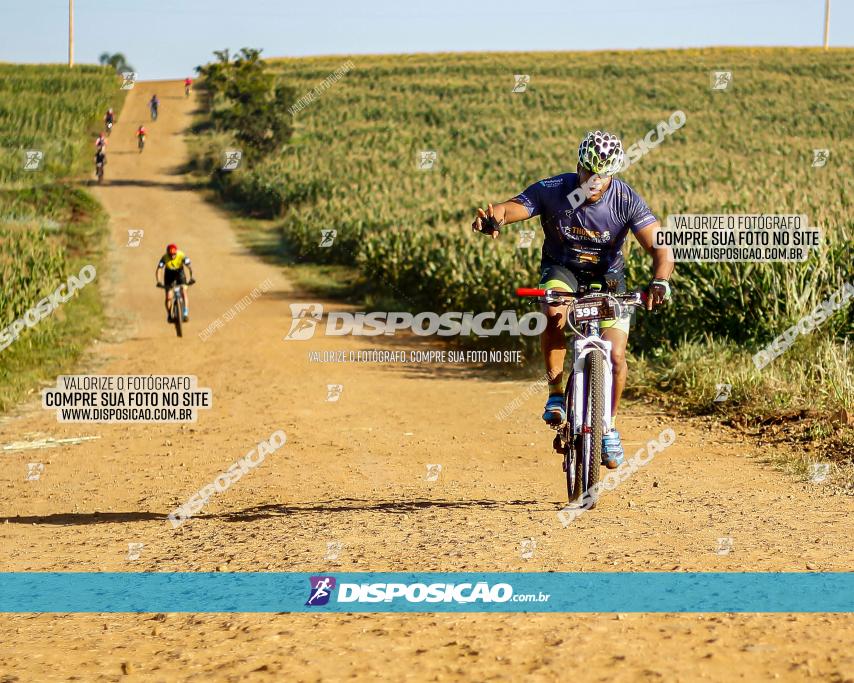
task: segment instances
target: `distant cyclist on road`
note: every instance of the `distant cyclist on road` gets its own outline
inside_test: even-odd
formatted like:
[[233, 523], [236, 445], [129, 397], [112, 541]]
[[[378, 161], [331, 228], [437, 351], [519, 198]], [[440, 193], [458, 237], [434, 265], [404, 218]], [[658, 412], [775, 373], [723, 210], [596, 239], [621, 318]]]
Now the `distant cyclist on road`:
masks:
[[100, 132], [95, 142], [96, 151], [103, 149], [107, 146], [108, 142], [107, 138], [105, 136], [104, 132]]
[[[187, 285], [195, 283], [192, 272], [190, 259], [183, 252], [179, 250], [176, 244], [169, 244], [166, 248], [166, 252], [159, 260], [155, 273], [156, 285], [165, 288], [166, 292], [165, 304], [167, 313], [167, 322], [171, 322], [170, 313], [173, 295], [172, 288], [176, 283], [181, 285], [184, 304], [183, 321], [187, 322], [189, 318], [189, 310], [187, 294]], [[164, 272], [163, 281], [161, 285], [159, 274], [162, 269]], [[189, 279], [187, 281], [184, 270], [185, 266], [189, 272]]]
[[147, 132], [144, 125], [140, 125], [136, 132], [136, 136], [138, 140], [138, 148], [141, 153], [144, 146], [145, 139]]
[[[666, 250], [653, 248], [654, 236], [661, 224], [644, 201], [626, 182], [612, 177], [622, 168], [624, 156], [621, 140], [606, 132], [588, 132], [578, 148], [578, 161], [575, 173], [565, 173], [539, 181], [508, 201], [478, 211], [471, 228], [476, 231], [490, 232], [485, 219], [492, 216], [500, 227], [540, 215], [545, 238], [542, 250], [540, 288], [573, 292], [582, 284], [599, 283], [604, 289], [621, 293], [626, 291], [622, 246], [630, 230], [653, 261], [651, 280], [647, 288], [647, 309], [652, 310], [670, 298], [669, 278], [674, 266]], [[549, 384], [549, 394], [543, 417], [548, 424], [556, 425], [566, 421], [563, 399], [564, 379], [566, 305], [544, 305], [548, 323], [541, 340]], [[602, 338], [610, 341], [613, 372], [611, 429], [603, 436], [603, 462], [610, 469], [617, 468], [624, 458], [622, 443], [616, 427], [616, 414], [627, 377], [625, 353], [630, 321], [626, 318], [601, 321]], [[580, 187], [587, 199], [576, 207], [567, 196]]]
[[152, 120], [156, 120], [158, 116], [159, 103], [159, 99], [158, 99], [156, 94], [154, 94], [149, 102]]
[[109, 108], [106, 113], [104, 119], [105, 128], [108, 134], [109, 134], [115, 121], [114, 113], [112, 108]]
[[184, 82], [185, 92], [185, 96], [189, 97], [191, 90], [192, 82], [193, 82], [191, 78], [187, 77]]
[[99, 168], [102, 172], [104, 166], [106, 163], [106, 157], [105, 148], [101, 147], [97, 148], [95, 156], [95, 164], [96, 176], [100, 175], [99, 174]]

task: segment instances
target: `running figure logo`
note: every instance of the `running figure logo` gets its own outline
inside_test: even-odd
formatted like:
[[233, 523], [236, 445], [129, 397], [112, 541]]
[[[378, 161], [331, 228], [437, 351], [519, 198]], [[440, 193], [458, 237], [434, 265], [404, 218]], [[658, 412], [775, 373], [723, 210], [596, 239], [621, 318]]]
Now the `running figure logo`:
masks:
[[332, 246], [337, 235], [337, 229], [321, 229], [321, 238], [320, 242], [318, 246], [324, 248], [330, 247]]
[[335, 402], [339, 400], [343, 391], [343, 385], [339, 384], [327, 384], [327, 402]]
[[339, 541], [328, 541], [326, 544], [326, 548], [327, 548], [324, 560], [337, 560], [343, 548], [343, 543]]
[[716, 395], [713, 402], [723, 402], [727, 400], [730, 396], [732, 391], [732, 385], [725, 383], [716, 384]]
[[812, 463], [810, 466], [810, 482], [816, 484], [824, 482], [828, 477], [830, 470], [830, 463]]
[[733, 545], [733, 537], [717, 537], [717, 545], [716, 554], [721, 555], [727, 555], [731, 552]]
[[329, 576], [310, 576], [310, 590], [309, 597], [305, 605], [308, 606], [321, 606], [327, 604], [336, 585], [336, 578]]
[[291, 327], [288, 333], [284, 338], [286, 340], [306, 340], [313, 337], [317, 323], [321, 321], [324, 307], [320, 304], [310, 303], [293, 303], [289, 305], [291, 310], [292, 320]]
[[25, 155], [24, 170], [37, 170], [39, 169], [44, 156], [42, 151], [36, 150], [26, 150]]
[[27, 463], [27, 474], [26, 481], [34, 481], [39, 480], [42, 473], [44, 472], [45, 466], [43, 463]]
[[732, 81], [732, 71], [713, 71], [711, 74], [711, 90], [721, 91], [726, 90]]
[[537, 543], [535, 539], [531, 538], [525, 538], [521, 540], [520, 549], [520, 554], [522, 559], [531, 559], [534, 555], [536, 548]]
[[421, 170], [430, 170], [434, 168], [434, 165], [437, 160], [437, 152], [430, 150], [419, 151], [418, 168]]
[[817, 168], [823, 167], [827, 165], [829, 159], [830, 149], [813, 149], [813, 158], [811, 166]]
[[140, 246], [141, 241], [144, 235], [144, 229], [128, 229], [128, 240], [126, 246], [129, 247], [136, 247]]
[[239, 167], [242, 157], [242, 150], [226, 150], [223, 154], [223, 163], [221, 169], [227, 171], [234, 170]]

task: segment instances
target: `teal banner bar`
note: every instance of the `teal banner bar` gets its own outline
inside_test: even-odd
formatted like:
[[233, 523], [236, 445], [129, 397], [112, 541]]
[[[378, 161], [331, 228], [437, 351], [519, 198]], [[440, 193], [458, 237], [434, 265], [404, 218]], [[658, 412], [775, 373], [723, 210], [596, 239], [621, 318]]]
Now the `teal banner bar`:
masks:
[[599, 612], [752, 612], [851, 613], [854, 609], [854, 573], [660, 573], [654, 572], [610, 573], [472, 573], [397, 572], [263, 573], [48, 573], [0, 573], [0, 612], [37, 613], [157, 612], [257, 612], [494, 612], [582, 613]]

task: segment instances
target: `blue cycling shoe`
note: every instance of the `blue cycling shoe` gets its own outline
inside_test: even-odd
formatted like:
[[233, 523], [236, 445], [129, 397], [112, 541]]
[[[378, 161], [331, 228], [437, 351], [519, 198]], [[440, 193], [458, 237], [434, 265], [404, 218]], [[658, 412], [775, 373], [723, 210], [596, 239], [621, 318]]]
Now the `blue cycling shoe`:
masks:
[[550, 425], [560, 425], [566, 421], [566, 414], [564, 402], [564, 396], [561, 394], [554, 394], [549, 396], [544, 408], [543, 420]]
[[619, 433], [616, 429], [612, 429], [603, 436], [602, 453], [602, 463], [609, 469], [615, 469], [624, 462], [624, 453]]

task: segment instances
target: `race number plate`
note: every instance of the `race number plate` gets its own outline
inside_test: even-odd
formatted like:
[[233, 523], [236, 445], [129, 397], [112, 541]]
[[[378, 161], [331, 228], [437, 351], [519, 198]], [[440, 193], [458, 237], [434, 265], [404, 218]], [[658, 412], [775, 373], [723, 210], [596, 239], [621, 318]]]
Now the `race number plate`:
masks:
[[577, 302], [574, 309], [574, 317], [576, 322], [583, 322], [613, 318], [614, 315], [610, 300], [604, 297], [586, 297], [582, 300]]

